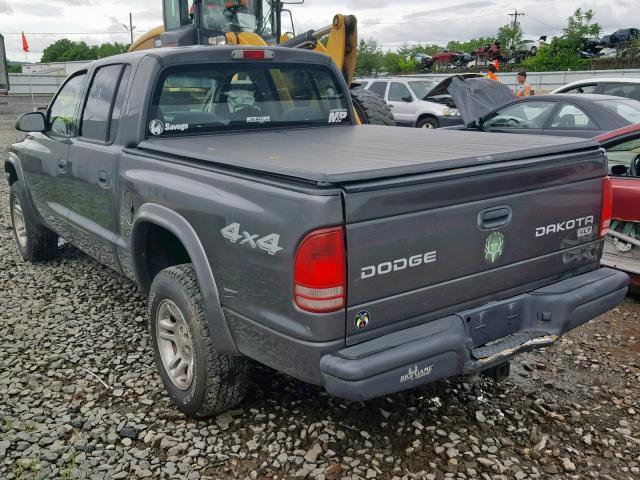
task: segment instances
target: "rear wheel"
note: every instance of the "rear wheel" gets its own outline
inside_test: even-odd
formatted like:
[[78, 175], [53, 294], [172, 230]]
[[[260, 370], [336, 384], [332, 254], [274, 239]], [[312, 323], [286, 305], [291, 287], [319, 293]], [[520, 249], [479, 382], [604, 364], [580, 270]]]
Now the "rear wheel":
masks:
[[10, 194], [10, 209], [14, 238], [19, 251], [25, 260], [32, 262], [47, 261], [53, 259], [57, 255], [58, 236], [43, 226], [37, 223], [26, 207], [27, 201], [20, 181], [16, 181], [11, 185]]
[[382, 97], [372, 92], [365, 90], [350, 91], [355, 110], [363, 124], [395, 126], [395, 121], [391, 110]]
[[213, 345], [212, 336], [216, 333], [210, 331], [204, 310], [197, 277], [191, 263], [163, 269], [155, 278], [152, 284], [149, 299], [150, 332], [157, 366], [164, 385], [172, 401], [187, 415], [198, 418], [208, 417], [237, 405], [244, 397], [249, 379], [249, 361], [245, 358], [218, 354]]

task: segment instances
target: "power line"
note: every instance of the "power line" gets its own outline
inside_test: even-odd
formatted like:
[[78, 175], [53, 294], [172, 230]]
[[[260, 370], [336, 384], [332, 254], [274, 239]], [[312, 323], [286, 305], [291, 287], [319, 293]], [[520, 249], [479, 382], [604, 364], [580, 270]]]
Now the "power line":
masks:
[[[97, 31], [93, 32], [24, 32], [25, 35], [118, 35], [129, 34], [128, 30], [123, 31], [107, 31], [101, 32]], [[1, 35], [21, 35], [23, 32], [6, 32]]]
[[562, 28], [557, 26], [552, 25], [540, 20], [535, 17], [534, 17], [529, 14], [528, 17], [529, 18], [539, 23], [552, 28], [559, 31], [563, 29]]
[[492, 14], [487, 14], [475, 16], [458, 18], [452, 19], [441, 19], [422, 21], [400, 22], [375, 22], [359, 21], [358, 23], [361, 25], [407, 25], [426, 24], [446, 22], [455, 22], [473, 19], [494, 16], [493, 12]]

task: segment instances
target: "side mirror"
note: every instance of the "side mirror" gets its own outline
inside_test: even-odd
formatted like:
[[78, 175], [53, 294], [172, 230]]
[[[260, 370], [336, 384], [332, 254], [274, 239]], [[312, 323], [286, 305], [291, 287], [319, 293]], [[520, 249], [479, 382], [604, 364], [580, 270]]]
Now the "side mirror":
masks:
[[629, 175], [629, 169], [627, 166], [623, 165], [613, 165], [611, 169], [611, 174], [615, 176], [625, 176]]
[[43, 132], [47, 131], [45, 115], [41, 112], [29, 112], [19, 117], [17, 121], [15, 126], [16, 130], [23, 132], [29, 133], [36, 132]]
[[402, 96], [402, 101], [409, 103], [413, 102], [413, 98], [410, 96], [404, 96], [403, 98]]

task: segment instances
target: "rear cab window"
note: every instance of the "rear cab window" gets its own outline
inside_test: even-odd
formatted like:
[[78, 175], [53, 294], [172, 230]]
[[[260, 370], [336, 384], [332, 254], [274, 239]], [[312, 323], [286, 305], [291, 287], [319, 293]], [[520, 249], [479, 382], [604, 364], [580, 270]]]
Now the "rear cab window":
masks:
[[124, 98], [124, 91], [128, 82], [130, 67], [122, 64], [115, 64], [99, 68], [94, 75], [87, 96], [82, 115], [80, 130], [80, 135], [82, 139], [95, 141], [103, 143], [110, 143], [115, 139]]
[[147, 126], [148, 136], [155, 137], [202, 134], [225, 131], [330, 125], [352, 124], [352, 116], [344, 90], [332, 70], [326, 66], [307, 64], [264, 62], [249, 63], [223, 63], [196, 65], [181, 65], [168, 68], [161, 74], [153, 96]]

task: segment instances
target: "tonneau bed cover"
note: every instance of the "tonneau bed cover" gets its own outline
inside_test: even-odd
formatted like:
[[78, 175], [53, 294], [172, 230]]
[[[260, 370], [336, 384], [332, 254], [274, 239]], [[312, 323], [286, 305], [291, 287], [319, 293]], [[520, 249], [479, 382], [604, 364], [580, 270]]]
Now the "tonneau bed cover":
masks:
[[594, 141], [576, 138], [531, 135], [433, 130], [368, 126], [324, 127], [208, 135], [144, 140], [138, 145], [139, 150], [208, 162], [215, 164], [292, 178], [318, 184], [338, 184], [433, 172], [451, 169], [587, 150], [595, 150], [597, 145]]

